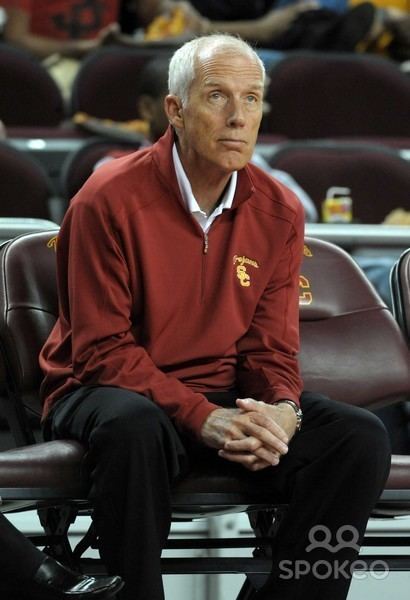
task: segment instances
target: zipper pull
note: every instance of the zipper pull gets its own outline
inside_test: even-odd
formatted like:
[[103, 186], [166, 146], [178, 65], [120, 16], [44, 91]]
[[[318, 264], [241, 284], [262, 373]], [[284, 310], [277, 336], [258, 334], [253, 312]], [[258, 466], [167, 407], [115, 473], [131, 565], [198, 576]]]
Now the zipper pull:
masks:
[[206, 254], [207, 254], [208, 250], [208, 236], [206, 232], [204, 232], [204, 240], [203, 253]]

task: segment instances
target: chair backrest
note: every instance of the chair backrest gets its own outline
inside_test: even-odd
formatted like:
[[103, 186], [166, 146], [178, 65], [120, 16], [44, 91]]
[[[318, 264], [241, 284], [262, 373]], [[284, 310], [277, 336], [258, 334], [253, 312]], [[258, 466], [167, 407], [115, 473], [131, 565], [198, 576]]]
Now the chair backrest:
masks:
[[7, 378], [0, 377], [0, 395], [5, 402], [10, 401], [6, 411], [10, 416], [15, 408], [18, 414], [11, 419], [16, 430], [12, 432], [19, 443], [33, 443], [29, 436], [23, 441], [19, 428], [24, 430], [28, 427], [24, 422], [25, 414], [20, 413], [21, 404], [29, 416], [40, 416], [41, 408], [38, 393], [42, 377], [38, 362], [38, 355], [56, 320], [58, 313], [58, 300], [57, 296], [55, 251], [57, 240], [58, 229], [36, 233], [24, 234], [7, 242], [0, 247], [0, 268], [2, 272], [0, 276], [0, 344], [1, 362], [5, 365]]
[[300, 305], [301, 349], [300, 360], [305, 389], [326, 394], [336, 400], [370, 408], [391, 404], [410, 396], [410, 356], [404, 336], [390, 311], [378, 295], [361, 270], [346, 251], [326, 241], [306, 237], [306, 242], [300, 280]]
[[140, 145], [136, 142], [118, 141], [111, 139], [98, 138], [88, 141], [78, 149], [68, 154], [62, 165], [60, 176], [60, 182], [59, 189], [63, 198], [68, 201], [73, 197], [82, 186], [93, 171], [98, 161], [112, 152], [124, 151], [124, 153], [137, 150]]
[[399, 68], [397, 64], [380, 57], [350, 53], [330, 53], [297, 52], [289, 54], [275, 64], [270, 73], [270, 80], [266, 98], [271, 107], [263, 122], [263, 131], [280, 134], [294, 139], [319, 138], [341, 136], [377, 136], [410, 137], [410, 80]]
[[13, 147], [6, 142], [0, 142], [0, 217], [18, 217], [47, 219], [51, 218], [50, 201], [55, 194], [51, 180], [44, 168], [26, 153]]
[[65, 111], [63, 98], [57, 85], [46, 69], [37, 58], [27, 52], [5, 43], [0, 43], [0, 117], [6, 126], [33, 127], [51, 127], [58, 126], [63, 120]]
[[393, 305], [393, 310], [395, 317], [404, 333], [410, 347], [410, 248], [403, 252], [395, 264], [391, 272], [391, 281], [390, 279]]
[[410, 188], [410, 163], [399, 155], [398, 151], [383, 146], [358, 143], [321, 141], [284, 143], [273, 152], [269, 162], [272, 167], [286, 171], [292, 175], [313, 200], [320, 215], [322, 202], [325, 198], [327, 190], [333, 186], [350, 188], [353, 202], [353, 218], [355, 222], [372, 224], [381, 223], [387, 214], [394, 209], [408, 206], [408, 192]]
[[136, 106], [138, 74], [145, 62], [163, 53], [165, 57], [170, 55], [170, 50], [158, 48], [129, 48], [107, 47], [93, 52], [85, 58], [74, 81], [69, 109], [71, 116], [80, 111], [101, 119], [107, 118], [118, 121], [134, 120], [136, 116]]
[[[409, 354], [402, 334], [395, 320], [349, 255], [338, 247], [320, 240], [307, 238], [300, 290], [302, 351], [301, 363], [306, 389], [327, 394], [337, 400], [371, 407], [395, 401], [410, 391]], [[58, 309], [55, 264], [57, 230], [23, 235], [8, 242], [0, 248], [0, 352], [8, 374], [8, 390], [0, 390], [3, 396], [8, 392], [12, 402], [21, 402], [29, 412], [39, 414], [41, 410], [38, 391], [42, 376], [38, 364], [38, 354], [56, 320]]]

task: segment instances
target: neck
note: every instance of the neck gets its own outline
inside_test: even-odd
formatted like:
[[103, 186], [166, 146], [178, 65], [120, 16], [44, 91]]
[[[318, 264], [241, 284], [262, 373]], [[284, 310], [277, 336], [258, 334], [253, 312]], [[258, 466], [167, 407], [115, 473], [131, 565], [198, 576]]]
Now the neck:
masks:
[[191, 184], [193, 194], [200, 208], [209, 216], [215, 209], [220, 203], [226, 188], [229, 183], [229, 178], [224, 185], [216, 187], [212, 186], [212, 187], [208, 184], [206, 188], [201, 188]]
[[185, 157], [179, 146], [179, 156], [186, 175], [191, 185], [192, 192], [200, 208], [209, 216], [220, 202], [224, 192], [230, 180], [232, 173], [211, 169], [208, 164], [208, 168], [199, 166], [194, 164]]

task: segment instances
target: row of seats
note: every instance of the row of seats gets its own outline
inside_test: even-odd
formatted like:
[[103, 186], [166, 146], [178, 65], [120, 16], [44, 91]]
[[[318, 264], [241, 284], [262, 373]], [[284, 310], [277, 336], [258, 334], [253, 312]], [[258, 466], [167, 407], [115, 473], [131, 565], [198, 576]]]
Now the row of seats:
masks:
[[[313, 200], [320, 214], [321, 204], [329, 188], [336, 185], [349, 188], [353, 199], [353, 220], [360, 223], [381, 223], [389, 212], [399, 207], [409, 208], [408, 191], [410, 187], [410, 162], [401, 157], [397, 150], [378, 145], [321, 141], [289, 142], [277, 145], [265, 145], [259, 149], [272, 168], [284, 170], [292, 175]], [[133, 151], [138, 147], [135, 143], [97, 138], [84, 143], [80, 148], [68, 155], [61, 169], [57, 190], [43, 166], [21, 150], [16, 149], [6, 142], [0, 142], [0, 217], [12, 217], [53, 218], [49, 199], [57, 197], [61, 198], [63, 212], [68, 203], [92, 172], [97, 161], [113, 150]]]
[[262, 126], [263, 131], [285, 136], [292, 139], [342, 138], [390, 138], [389, 144], [408, 144], [410, 133], [410, 77], [399, 70], [397, 64], [373, 55], [318, 53], [301, 52], [292, 54], [277, 62], [271, 70], [267, 96], [270, 107]]
[[[381, 139], [400, 146], [410, 147], [410, 77], [402, 72], [397, 64], [380, 57], [369, 55], [302, 52], [288, 52], [270, 67], [266, 101], [269, 107], [262, 124], [262, 134], [295, 139], [334, 137], [368, 137]], [[22, 51], [4, 43], [0, 45], [0, 79], [2, 91], [0, 98], [0, 117], [8, 127], [60, 127], [65, 120], [80, 112], [102, 119], [127, 121], [135, 119], [135, 99], [138, 74], [144, 62], [160, 54], [168, 56], [170, 51], [166, 49], [131, 49], [112, 47], [102, 48], [85, 58], [74, 84], [69, 104], [65, 106], [57, 85], [39, 61]]]
[[[80, 557], [91, 541], [95, 543], [92, 530], [72, 552], [67, 540], [69, 527], [79, 514], [92, 511], [92, 505], [87, 498], [89, 482], [81, 468], [85, 448], [76, 441], [67, 440], [39, 443], [35, 441], [28, 416], [40, 414], [39, 387], [41, 376], [37, 360], [38, 352], [55, 321], [58, 307], [55, 279], [55, 244], [58, 230], [22, 235], [0, 247], [0, 403], [4, 407], [18, 447], [0, 453], [0, 510], [5, 512], [31, 508], [39, 508], [47, 536], [43, 542], [65, 562], [95, 571], [99, 567]], [[410, 250], [403, 255], [397, 268], [395, 282], [401, 299], [397, 309], [400, 314], [399, 321], [408, 323], [402, 330], [349, 255], [332, 243], [306, 238], [300, 291], [301, 361], [302, 372], [307, 389], [324, 392], [341, 402], [350, 402], [371, 410], [380, 406], [392, 406], [410, 396], [409, 348], [410, 294]], [[286, 507], [272, 501], [261, 488], [252, 484], [235, 469], [222, 475], [209, 472], [203, 463], [195, 471], [175, 484], [173, 491], [173, 519], [188, 520], [204, 516], [247, 511], [257, 538], [239, 539], [178, 540], [170, 542], [173, 548], [235, 547], [248, 545], [256, 550], [253, 558], [181, 558], [163, 559], [163, 573], [189, 573], [242, 572], [249, 575], [238, 598], [252, 600], [255, 596], [254, 575], [270, 572], [269, 558], [274, 542], [274, 520]], [[390, 475], [373, 515], [392, 517], [410, 513], [410, 455], [395, 455], [393, 459]], [[385, 555], [376, 555], [391, 568], [410, 569], [409, 557], [398, 556], [392, 551]], [[381, 534], [371, 539], [371, 545], [386, 546], [390, 540]], [[376, 557], [360, 555], [368, 565]]]

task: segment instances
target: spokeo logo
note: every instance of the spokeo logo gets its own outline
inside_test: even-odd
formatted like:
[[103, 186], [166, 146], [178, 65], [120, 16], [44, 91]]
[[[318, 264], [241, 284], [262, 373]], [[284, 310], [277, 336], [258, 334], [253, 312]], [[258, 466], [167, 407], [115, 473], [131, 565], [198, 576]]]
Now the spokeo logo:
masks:
[[[318, 525], [310, 529], [308, 536], [309, 543], [306, 548], [306, 553], [312, 553], [312, 560], [300, 560], [294, 561], [286, 560], [280, 561], [280, 579], [299, 579], [306, 576], [310, 576], [322, 580], [331, 578], [336, 579], [344, 578], [349, 580], [352, 576], [357, 579], [363, 579], [369, 574], [376, 579], [385, 579], [390, 572], [386, 561], [376, 559], [369, 562], [359, 558], [353, 560], [354, 556], [359, 554], [360, 547], [359, 543], [360, 537], [359, 533], [353, 526], [347, 525], [341, 526], [336, 532], [334, 542], [332, 536], [332, 532], [325, 525]], [[340, 553], [338, 558], [331, 556]], [[343, 560], [339, 560], [342, 555]]]
[[[353, 526], [346, 525], [339, 528], [336, 533], [336, 544], [331, 546], [332, 536], [330, 531], [326, 526], [318, 525], [310, 529], [308, 537], [310, 544], [305, 548], [307, 553], [319, 548], [323, 548], [332, 553], [335, 553], [344, 548], [352, 548], [358, 552], [360, 550], [359, 541], [359, 533]], [[347, 533], [348, 537], [345, 537], [345, 533]]]

